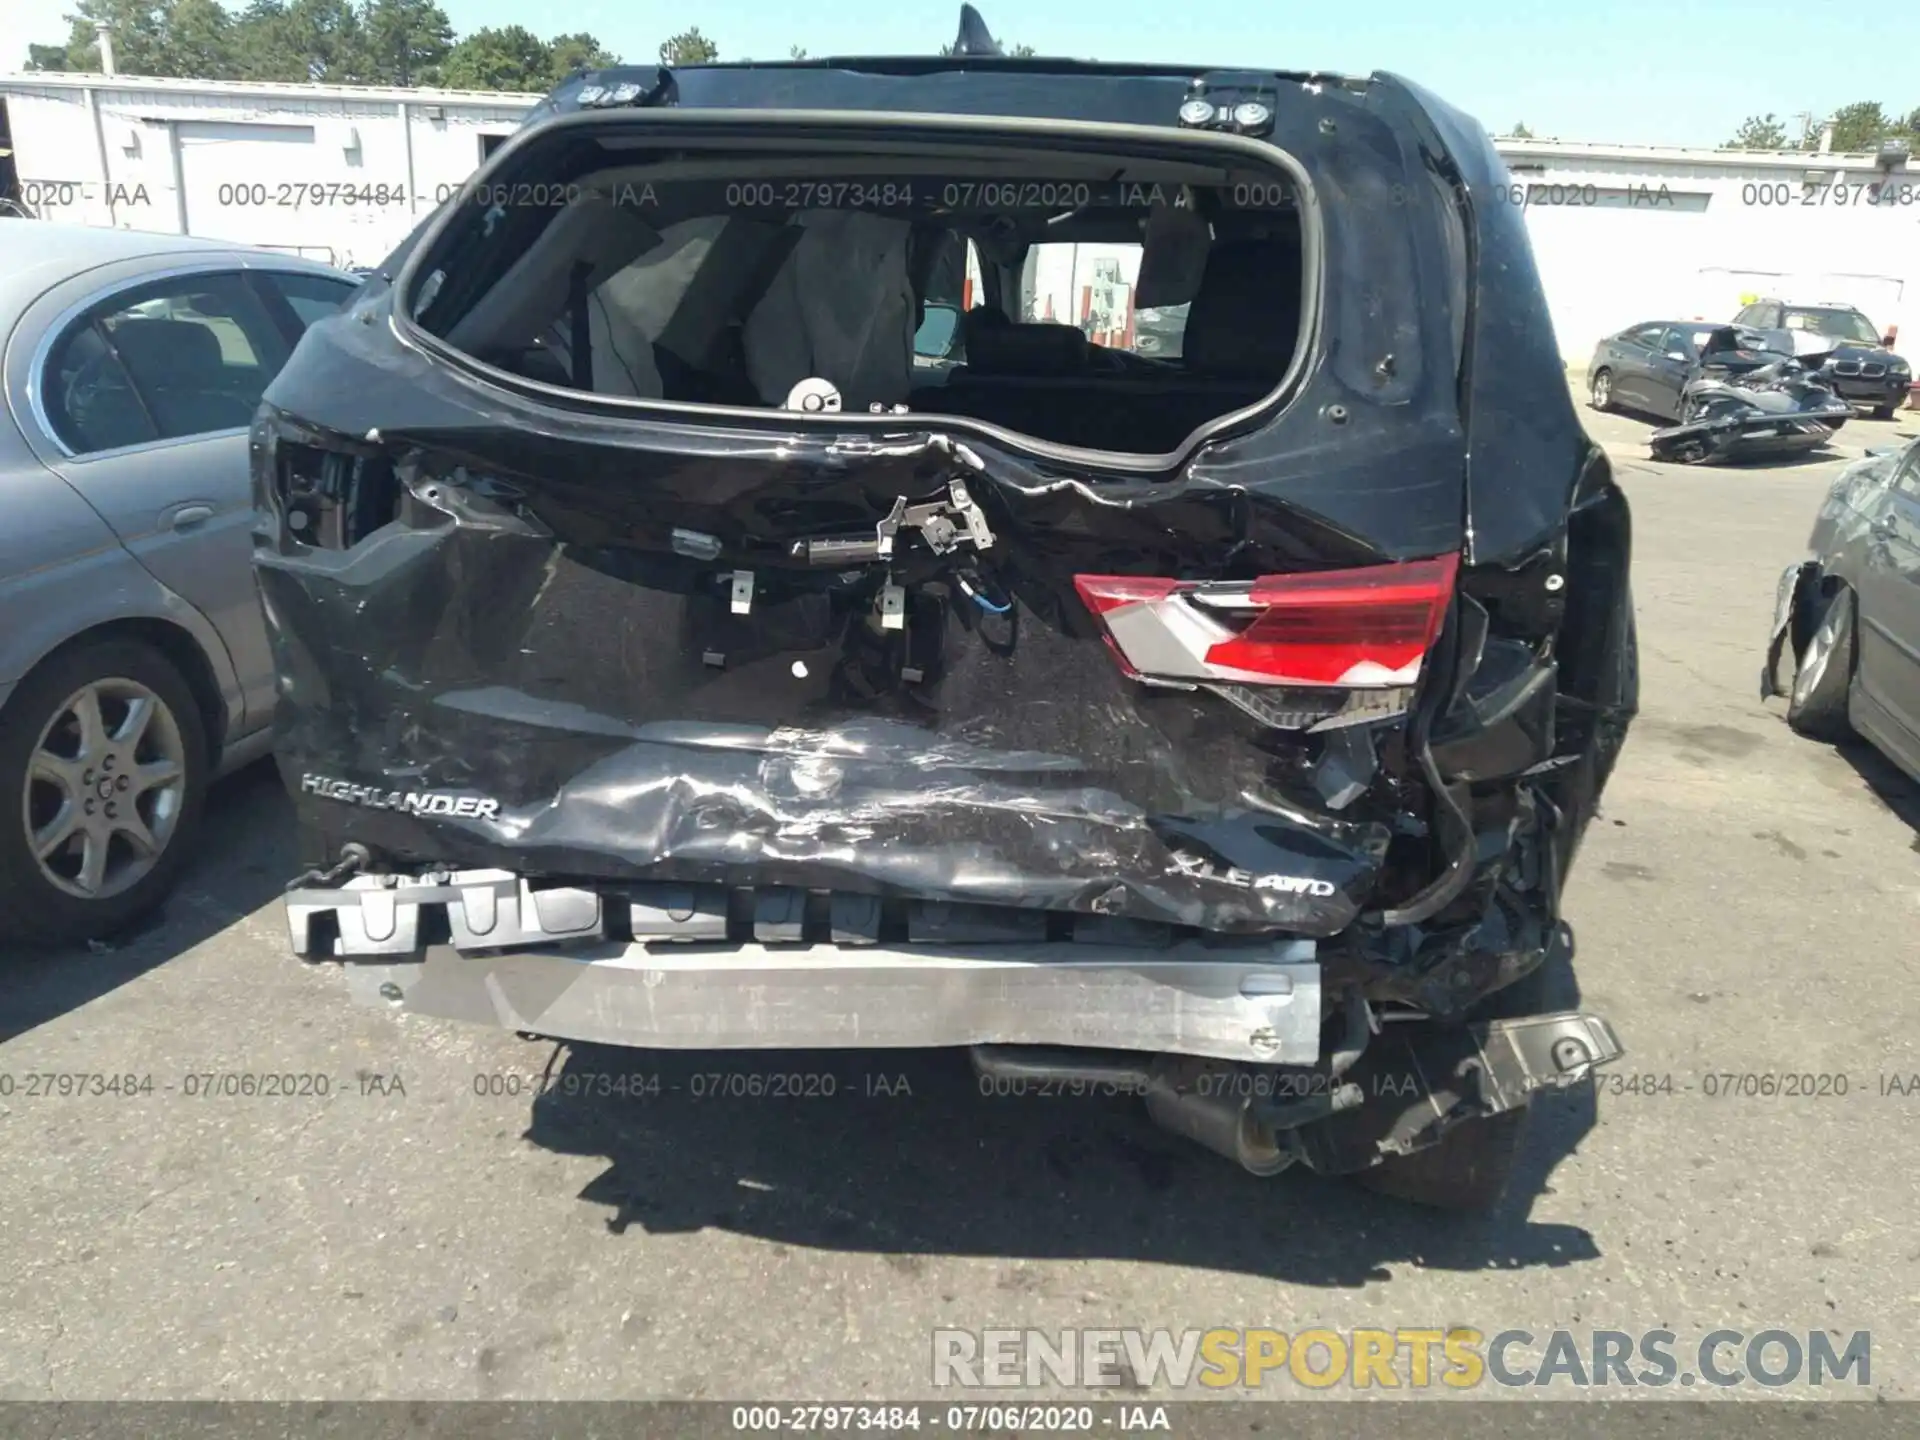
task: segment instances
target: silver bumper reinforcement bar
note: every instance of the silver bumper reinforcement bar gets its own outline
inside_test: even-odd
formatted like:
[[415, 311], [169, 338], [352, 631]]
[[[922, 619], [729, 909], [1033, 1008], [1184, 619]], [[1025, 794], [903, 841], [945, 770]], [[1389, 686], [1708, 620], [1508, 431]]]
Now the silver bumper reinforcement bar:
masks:
[[1311, 940], [1221, 956], [1199, 946], [1152, 953], [1068, 944], [980, 946], [968, 953], [907, 946], [706, 947], [612, 943], [553, 953], [463, 954], [449, 946], [430, 947], [423, 957], [357, 960], [346, 965], [352, 995], [362, 1002], [569, 1040], [658, 1049], [930, 1048], [1004, 1044], [1102, 1048], [1182, 1054], [1258, 1064], [1312, 1065], [1319, 1059], [1321, 988]]
[[[535, 889], [508, 871], [463, 871], [421, 877], [357, 876], [338, 888], [297, 888], [285, 898], [292, 948], [304, 957], [345, 959], [352, 993], [363, 1002], [569, 1040], [659, 1049], [919, 1048], [1000, 1044], [1087, 1047], [1177, 1054], [1256, 1064], [1310, 1066], [1320, 1059], [1321, 975], [1313, 940], [1166, 943], [1166, 930], [1092, 917], [1066, 942], [1044, 939], [1044, 917], [961, 906], [921, 906], [910, 944], [879, 941], [878, 903], [862, 896], [832, 896], [829, 943], [802, 943], [803, 891], [756, 892], [753, 943], [728, 943], [727, 895], [717, 887], [640, 885], [614, 896], [587, 889]], [[618, 928], [633, 939], [609, 934], [615, 906], [625, 909]]]

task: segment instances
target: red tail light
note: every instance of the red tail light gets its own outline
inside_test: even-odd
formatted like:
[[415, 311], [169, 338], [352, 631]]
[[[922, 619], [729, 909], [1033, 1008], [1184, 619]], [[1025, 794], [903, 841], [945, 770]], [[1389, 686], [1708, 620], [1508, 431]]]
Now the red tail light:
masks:
[[1113, 649], [1131, 671], [1148, 678], [1201, 682], [1380, 688], [1412, 685], [1441, 626], [1457, 578], [1458, 553], [1427, 559], [1338, 571], [1268, 576], [1246, 583], [1194, 583], [1151, 577], [1075, 576], [1081, 598], [1104, 625]]

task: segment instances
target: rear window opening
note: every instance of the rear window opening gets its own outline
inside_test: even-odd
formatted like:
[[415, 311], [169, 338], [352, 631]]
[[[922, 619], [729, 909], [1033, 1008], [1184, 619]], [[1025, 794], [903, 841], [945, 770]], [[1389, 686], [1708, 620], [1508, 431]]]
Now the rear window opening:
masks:
[[1150, 154], [994, 144], [759, 140], [707, 137], [698, 145], [616, 134], [589, 140], [577, 128], [522, 147], [500, 168], [477, 177], [400, 300], [420, 328], [470, 359], [530, 383], [618, 402], [791, 412], [962, 417], [1055, 446], [1157, 457], [1182, 450], [1195, 432], [1267, 402], [1288, 375], [1307, 331], [1310, 286], [1296, 185], [1283, 165], [1171, 143]]

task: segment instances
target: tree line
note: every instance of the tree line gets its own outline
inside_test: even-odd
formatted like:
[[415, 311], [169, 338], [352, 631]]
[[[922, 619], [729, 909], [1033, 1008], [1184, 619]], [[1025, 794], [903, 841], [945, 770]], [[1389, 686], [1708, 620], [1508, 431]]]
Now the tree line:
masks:
[[[29, 44], [29, 70], [99, 72], [101, 65], [95, 25], [109, 25], [117, 71], [132, 75], [218, 80], [307, 82], [543, 93], [574, 71], [623, 63], [588, 32], [561, 33], [544, 40], [524, 26], [484, 27], [457, 38], [447, 15], [434, 0], [249, 0], [244, 9], [230, 10], [216, 0], [78, 0], [65, 43]], [[709, 63], [720, 59], [717, 45], [694, 26], [661, 43], [657, 59], [668, 66]], [[1032, 56], [1031, 46], [1011, 46], [1010, 55]], [[793, 45], [787, 58], [805, 59], [807, 51]]]
[[[65, 43], [28, 45], [30, 70], [98, 72], [101, 67], [95, 24], [109, 25], [117, 72], [134, 75], [217, 80], [307, 82], [545, 93], [576, 68], [596, 68], [622, 63], [589, 32], [560, 33], [544, 39], [521, 25], [481, 28], [458, 38], [442, 6], [431, 0], [251, 0], [243, 9], [230, 10], [215, 0], [78, 0]], [[682, 65], [716, 61], [719, 48], [696, 27], [673, 36], [658, 49], [661, 63]]]
[[[117, 69], [125, 74], [200, 79], [335, 83], [544, 93], [576, 69], [618, 65], [622, 60], [584, 30], [543, 39], [523, 26], [484, 27], [459, 38], [436, 0], [251, 0], [235, 12], [215, 0], [78, 0], [65, 43], [29, 44], [29, 70], [95, 72], [101, 70], [95, 24], [109, 25]], [[1920, 151], [1920, 107], [1902, 116], [1888, 115], [1879, 102], [1863, 101], [1842, 107], [1832, 115], [1832, 151], [1874, 152], [1885, 139], [1901, 139]], [[1721, 149], [1813, 152], [1818, 149], [1823, 125], [1801, 116], [1796, 130], [1770, 112], [1748, 117]], [[658, 61], [672, 66], [718, 61], [719, 47], [695, 26], [670, 37], [658, 47]], [[1010, 57], [1033, 56], [1031, 45], [1005, 46]], [[1507, 134], [1531, 139], [1530, 128], [1516, 123]], [[805, 59], [808, 52], [795, 45], [788, 58]]]
[[[1883, 140], [1901, 140], [1920, 151], [1920, 108], [1901, 116], [1888, 114], [1879, 102], [1865, 101], [1843, 106], [1830, 117], [1833, 128], [1830, 150], [1842, 153], [1876, 152]], [[1721, 149], [1813, 152], [1819, 149], [1824, 122], [1803, 116], [1791, 117], [1799, 122], [1796, 130], [1790, 130], [1788, 124], [1771, 113], [1747, 118]]]

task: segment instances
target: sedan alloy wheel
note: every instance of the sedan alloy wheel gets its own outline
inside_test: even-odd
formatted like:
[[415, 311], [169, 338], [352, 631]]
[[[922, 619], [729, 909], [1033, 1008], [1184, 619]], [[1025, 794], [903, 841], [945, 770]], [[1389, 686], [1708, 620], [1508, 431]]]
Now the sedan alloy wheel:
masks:
[[22, 805], [29, 850], [47, 882], [80, 900], [109, 899], [139, 882], [156, 866], [174, 835], [186, 800], [186, 752], [179, 721], [165, 701], [142, 683], [125, 677], [105, 677], [88, 683], [70, 695], [44, 727], [29, 760]]

